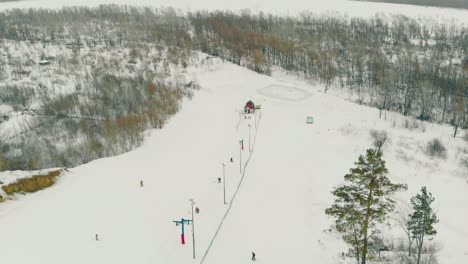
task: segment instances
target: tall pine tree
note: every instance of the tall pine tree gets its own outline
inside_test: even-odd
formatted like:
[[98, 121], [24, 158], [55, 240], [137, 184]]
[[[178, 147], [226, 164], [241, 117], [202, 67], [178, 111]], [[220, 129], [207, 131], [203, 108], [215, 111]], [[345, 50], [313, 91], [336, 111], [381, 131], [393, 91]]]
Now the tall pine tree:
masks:
[[421, 187], [421, 193], [418, 193], [415, 197], [411, 198], [411, 203], [413, 207], [413, 213], [409, 215], [410, 217], [408, 222], [408, 226], [416, 243], [418, 255], [417, 256], [417, 264], [421, 263], [420, 262], [422, 249], [423, 249], [424, 238], [427, 236], [433, 236], [437, 233], [433, 226], [435, 224], [439, 221], [436, 215], [431, 207], [431, 205], [434, 200], [431, 193], [427, 191], [426, 187]]
[[402, 184], [393, 184], [387, 177], [388, 171], [382, 158], [382, 151], [372, 149], [368, 149], [365, 156], [361, 155], [355, 164], [355, 168], [350, 169], [350, 173], [345, 175], [344, 178], [349, 184], [336, 187], [332, 193], [335, 197], [334, 203], [331, 207], [326, 209], [325, 213], [335, 217], [337, 230], [343, 234], [343, 239], [353, 247], [356, 255], [357, 263], [361, 260], [361, 264], [365, 264], [367, 258], [369, 238], [377, 232], [375, 224], [384, 222], [387, 213], [393, 211], [395, 202], [390, 196], [397, 191], [406, 189], [406, 186]]

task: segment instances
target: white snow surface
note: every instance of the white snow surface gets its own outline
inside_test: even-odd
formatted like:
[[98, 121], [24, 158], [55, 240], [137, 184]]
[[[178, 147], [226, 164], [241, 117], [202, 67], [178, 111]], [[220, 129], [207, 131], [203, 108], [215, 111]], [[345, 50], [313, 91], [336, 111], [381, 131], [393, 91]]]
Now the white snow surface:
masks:
[[7, 112], [12, 111], [12, 108], [10, 106], [2, 104], [0, 104], [0, 115], [1, 115]]
[[381, 18], [384, 14], [400, 14], [415, 18], [422, 19], [428, 18], [435, 19], [440, 22], [452, 23], [468, 23], [468, 10], [408, 5], [351, 1], [347, 0], [246, 0], [229, 1], [221, 0], [139, 0], [130, 2], [125, 0], [27, 0], [23, 1], [17, 1], [0, 3], [0, 10], [15, 8], [60, 8], [66, 6], [97, 6], [103, 4], [115, 4], [144, 6], [163, 7], [173, 7], [184, 11], [207, 10], [229, 10], [238, 11], [248, 9], [255, 13], [262, 12], [280, 15], [296, 15], [305, 11], [330, 15], [343, 14], [351, 16], [370, 17], [378, 14]]
[[[279, 264], [290, 263], [354, 263], [354, 259], [341, 260], [341, 252], [348, 250], [337, 233], [324, 231], [330, 229], [334, 221], [323, 212], [332, 202], [331, 188], [343, 183], [343, 177], [372, 142], [368, 132], [372, 129], [387, 130], [390, 141], [383, 149], [391, 181], [409, 184], [409, 190], [395, 195], [400, 204], [407, 204], [423, 185], [436, 197], [435, 205], [440, 221], [435, 242], [443, 246], [438, 256], [441, 264], [468, 264], [468, 213], [465, 206], [468, 202], [468, 183], [457, 163], [463, 153], [465, 144], [462, 138], [451, 138], [451, 127], [425, 123], [412, 130], [403, 127], [405, 118], [388, 112], [385, 118], [379, 119], [378, 110], [350, 102], [337, 95], [323, 93], [323, 87], [306, 83], [288, 75], [264, 76], [228, 63], [217, 62], [202, 69], [196, 74], [201, 87], [190, 101], [185, 101], [181, 110], [163, 129], [152, 131], [141, 148], [119, 156], [102, 159], [71, 169], [50, 188], [0, 204], [0, 225], [2, 229], [0, 248], [2, 263], [17, 264], [37, 263], [58, 264], [104, 264], [153, 263], [176, 264], [194, 263], [229, 264], [251, 263], [251, 250], [257, 254], [257, 263]], [[194, 199], [201, 212], [195, 216], [196, 260], [192, 259], [192, 225], [186, 227], [186, 245], [180, 243], [180, 228], [171, 221], [191, 218], [190, 198]], [[448, 149], [447, 160], [431, 159], [425, 155], [423, 149], [429, 140], [439, 137]], [[262, 112], [245, 119], [238, 112], [249, 99], [262, 106]], [[385, 238], [405, 239], [396, 225], [385, 231]], [[222, 174], [222, 163], [226, 163], [226, 206], [223, 202], [223, 184], [216, 181]], [[240, 139], [245, 140], [242, 155], [243, 174], [240, 174]], [[314, 124], [306, 124], [306, 116], [314, 116]], [[251, 154], [249, 150], [249, 123], [251, 132]]]

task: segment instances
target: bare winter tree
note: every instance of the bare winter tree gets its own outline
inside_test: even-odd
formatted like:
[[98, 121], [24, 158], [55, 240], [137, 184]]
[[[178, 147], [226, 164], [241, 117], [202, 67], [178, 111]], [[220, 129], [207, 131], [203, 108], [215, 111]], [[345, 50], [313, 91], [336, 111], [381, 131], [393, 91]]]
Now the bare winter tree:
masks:
[[382, 146], [386, 143], [388, 138], [387, 136], [387, 132], [385, 131], [370, 130], [370, 136], [371, 136], [373, 140], [373, 144], [376, 149], [377, 152], [381, 150]]
[[400, 205], [396, 212], [395, 216], [394, 218], [406, 235], [408, 244], [408, 256], [411, 256], [413, 243], [414, 243], [414, 238], [411, 232], [410, 227], [408, 223], [410, 219], [409, 214], [411, 210], [408, 205]]

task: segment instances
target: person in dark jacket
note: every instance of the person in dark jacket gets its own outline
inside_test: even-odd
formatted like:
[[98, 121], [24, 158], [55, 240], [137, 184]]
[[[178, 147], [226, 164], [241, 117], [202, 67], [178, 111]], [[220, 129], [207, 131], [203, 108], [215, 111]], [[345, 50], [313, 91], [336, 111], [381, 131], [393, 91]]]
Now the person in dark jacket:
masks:
[[256, 260], [255, 255], [254, 251], [253, 253], [252, 251], [252, 261], [255, 261]]

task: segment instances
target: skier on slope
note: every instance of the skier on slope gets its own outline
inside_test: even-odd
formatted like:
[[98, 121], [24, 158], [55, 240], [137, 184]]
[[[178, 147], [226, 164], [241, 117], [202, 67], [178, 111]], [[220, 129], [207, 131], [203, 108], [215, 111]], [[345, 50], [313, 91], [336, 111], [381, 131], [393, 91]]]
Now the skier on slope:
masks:
[[256, 260], [255, 255], [254, 251], [253, 253], [252, 251], [252, 261], [255, 261]]

